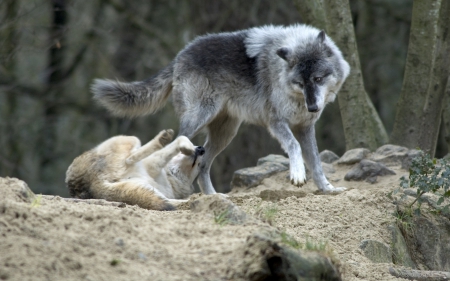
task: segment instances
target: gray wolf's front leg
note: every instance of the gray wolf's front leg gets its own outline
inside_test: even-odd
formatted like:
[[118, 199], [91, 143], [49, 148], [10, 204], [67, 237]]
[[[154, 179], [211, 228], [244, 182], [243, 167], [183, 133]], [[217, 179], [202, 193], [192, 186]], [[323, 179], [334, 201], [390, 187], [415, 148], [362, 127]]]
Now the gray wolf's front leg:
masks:
[[345, 190], [347, 188], [341, 187], [336, 188], [329, 183], [324, 174], [322, 168], [315, 136], [315, 131], [314, 126], [308, 126], [300, 128], [300, 134], [299, 139], [301, 146], [303, 150], [303, 157], [308, 167], [312, 172], [312, 176], [315, 183], [320, 190], [324, 192], [340, 192]]
[[298, 142], [292, 133], [287, 122], [279, 120], [275, 121], [272, 121], [269, 126], [269, 131], [280, 143], [283, 149], [285, 150], [289, 157], [290, 163], [290, 177], [291, 183], [297, 186], [301, 186], [306, 183], [306, 177], [304, 164], [301, 156], [302, 150]]

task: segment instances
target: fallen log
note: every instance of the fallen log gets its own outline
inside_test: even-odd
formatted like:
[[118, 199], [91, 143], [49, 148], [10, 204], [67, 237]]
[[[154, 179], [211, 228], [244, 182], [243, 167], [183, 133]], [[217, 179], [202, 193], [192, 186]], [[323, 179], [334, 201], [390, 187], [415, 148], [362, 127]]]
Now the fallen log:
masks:
[[389, 269], [390, 274], [396, 277], [412, 280], [425, 281], [437, 281], [450, 280], [450, 272], [438, 271], [425, 271], [421, 270], [403, 269], [395, 269], [391, 267]]

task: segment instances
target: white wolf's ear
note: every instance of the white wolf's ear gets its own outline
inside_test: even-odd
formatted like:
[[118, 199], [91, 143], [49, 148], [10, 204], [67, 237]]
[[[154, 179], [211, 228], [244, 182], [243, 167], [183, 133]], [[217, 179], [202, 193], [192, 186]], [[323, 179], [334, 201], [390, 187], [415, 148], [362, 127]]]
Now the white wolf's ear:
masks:
[[277, 55], [286, 61], [289, 61], [289, 59], [291, 52], [288, 48], [284, 47], [281, 48], [276, 51], [276, 53]]
[[324, 30], [321, 30], [318, 35], [317, 38], [317, 40], [319, 43], [323, 43], [325, 39], [325, 34]]

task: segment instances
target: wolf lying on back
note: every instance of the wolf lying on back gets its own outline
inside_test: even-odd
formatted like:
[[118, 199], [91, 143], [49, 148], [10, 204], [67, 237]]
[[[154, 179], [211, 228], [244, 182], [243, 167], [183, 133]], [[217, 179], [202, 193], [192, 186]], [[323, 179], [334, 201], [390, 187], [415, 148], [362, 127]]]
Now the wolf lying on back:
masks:
[[[174, 107], [180, 119], [180, 134], [192, 138], [206, 126], [207, 132], [204, 161], [200, 168], [198, 183], [203, 193], [208, 194], [215, 193], [209, 174], [213, 159], [232, 141], [242, 121], [264, 126], [279, 142], [290, 158], [290, 178], [292, 183], [300, 187], [306, 181], [303, 157], [312, 172], [313, 180], [319, 189], [325, 192], [340, 191], [344, 188], [335, 188], [328, 182], [322, 170], [315, 137], [314, 125], [320, 116], [326, 104], [334, 100], [336, 95], [349, 73], [350, 67], [333, 41], [322, 31], [306, 25], [293, 25], [288, 27], [268, 26], [227, 33], [211, 34], [199, 37], [185, 47], [169, 65], [156, 75], [142, 82], [125, 83], [108, 80], [95, 80], [92, 87], [94, 98], [116, 115], [125, 116], [135, 116], [153, 113], [164, 105], [168, 97], [172, 93]], [[295, 140], [291, 127], [299, 132], [299, 141]]]
[[153, 139], [142, 147], [138, 138], [130, 136], [117, 136], [109, 139], [75, 159], [66, 172], [66, 182], [71, 196], [84, 199], [95, 198], [123, 202], [129, 204], [136, 204], [143, 208], [158, 210], [173, 210], [174, 206], [187, 200], [181, 200], [192, 194], [194, 190], [192, 184], [197, 176], [204, 151], [204, 147], [195, 147], [185, 136], [181, 136], [171, 143], [173, 136], [173, 130], [164, 130]]

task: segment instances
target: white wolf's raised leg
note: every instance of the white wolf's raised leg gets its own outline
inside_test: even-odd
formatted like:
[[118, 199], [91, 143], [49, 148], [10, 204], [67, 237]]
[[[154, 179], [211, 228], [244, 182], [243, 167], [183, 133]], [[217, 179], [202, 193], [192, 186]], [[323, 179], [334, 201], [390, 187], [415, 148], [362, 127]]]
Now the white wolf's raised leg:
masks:
[[183, 136], [178, 136], [174, 141], [163, 148], [155, 152], [143, 160], [143, 162], [150, 177], [155, 178], [160, 174], [163, 169], [171, 160], [174, 157], [180, 152], [186, 155], [193, 155], [195, 152], [195, 147], [192, 143], [187, 137]]
[[210, 170], [212, 163], [215, 158], [231, 141], [235, 136], [241, 123], [238, 119], [231, 117], [224, 113], [215, 118], [208, 126], [208, 133], [205, 145], [204, 144], [205, 152], [198, 178], [198, 183], [201, 190], [204, 194], [212, 194], [216, 193], [211, 181], [210, 174]]
[[280, 143], [282, 147], [289, 156], [290, 164], [290, 177], [291, 183], [297, 186], [301, 186], [306, 183], [306, 177], [304, 164], [301, 156], [302, 150], [299, 143], [294, 136], [289, 126], [286, 122], [279, 120], [271, 120], [269, 127], [269, 131]]
[[324, 174], [322, 168], [315, 136], [315, 130], [314, 126], [310, 126], [306, 127], [300, 128], [300, 134], [299, 139], [301, 146], [303, 150], [303, 157], [309, 169], [311, 170], [313, 179], [315, 183], [320, 190], [324, 192], [340, 192], [345, 190], [347, 188], [341, 187], [336, 188], [329, 183]]
[[147, 157], [156, 151], [159, 150], [172, 141], [173, 137], [174, 131], [170, 129], [161, 131], [158, 135], [143, 146], [139, 148], [135, 151], [126, 159], [126, 163], [129, 165], [136, 163]]

